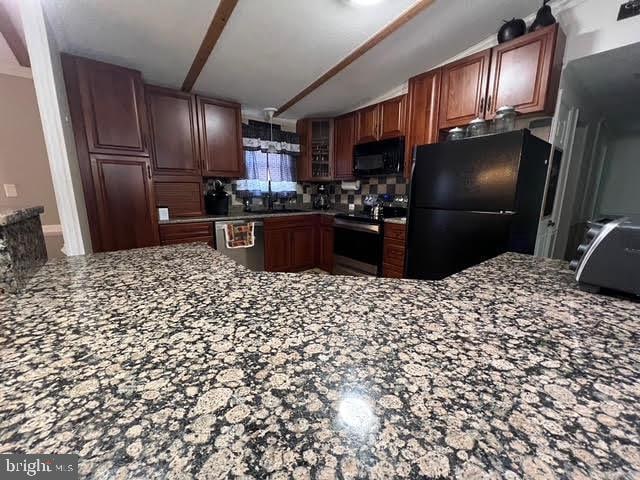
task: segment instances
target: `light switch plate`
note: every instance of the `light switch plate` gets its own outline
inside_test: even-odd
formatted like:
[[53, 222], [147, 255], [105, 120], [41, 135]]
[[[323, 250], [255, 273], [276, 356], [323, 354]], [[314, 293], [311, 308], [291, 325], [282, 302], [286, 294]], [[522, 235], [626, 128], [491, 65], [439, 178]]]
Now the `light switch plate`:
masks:
[[13, 197], [17, 197], [18, 195], [17, 191], [16, 186], [15, 184], [3, 184], [6, 197], [10, 198]]

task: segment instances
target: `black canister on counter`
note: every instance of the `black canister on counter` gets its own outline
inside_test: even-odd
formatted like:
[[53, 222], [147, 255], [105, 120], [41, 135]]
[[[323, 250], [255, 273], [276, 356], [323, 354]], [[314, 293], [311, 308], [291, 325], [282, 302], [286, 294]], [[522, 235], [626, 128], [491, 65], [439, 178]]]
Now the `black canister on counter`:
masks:
[[213, 189], [208, 191], [205, 196], [205, 210], [208, 215], [228, 215], [229, 207], [229, 194], [224, 189], [224, 185], [220, 180], [216, 180]]

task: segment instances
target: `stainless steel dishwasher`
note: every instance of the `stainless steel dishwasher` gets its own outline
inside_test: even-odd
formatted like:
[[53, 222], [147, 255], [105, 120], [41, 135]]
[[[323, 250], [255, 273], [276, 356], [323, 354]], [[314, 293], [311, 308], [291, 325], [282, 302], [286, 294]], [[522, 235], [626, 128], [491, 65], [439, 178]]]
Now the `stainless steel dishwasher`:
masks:
[[[215, 232], [216, 250], [231, 258], [238, 263], [254, 271], [264, 271], [264, 223], [260, 220], [241, 220], [239, 221], [225, 221], [215, 222]], [[252, 222], [254, 223], [254, 230], [255, 242], [253, 247], [245, 248], [238, 248], [230, 249], [226, 247], [225, 234], [225, 226], [230, 224], [235, 225], [244, 225]]]

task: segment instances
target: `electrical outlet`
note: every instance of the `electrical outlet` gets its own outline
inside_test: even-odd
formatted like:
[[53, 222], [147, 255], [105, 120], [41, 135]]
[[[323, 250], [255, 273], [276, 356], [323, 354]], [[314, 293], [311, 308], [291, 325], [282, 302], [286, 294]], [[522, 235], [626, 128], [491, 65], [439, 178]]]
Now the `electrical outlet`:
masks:
[[620, 6], [619, 14], [617, 19], [618, 21], [632, 17], [640, 14], [640, 0], [630, 0]]
[[10, 198], [11, 197], [17, 197], [18, 195], [17, 191], [16, 186], [15, 184], [4, 184], [4, 189], [6, 197]]

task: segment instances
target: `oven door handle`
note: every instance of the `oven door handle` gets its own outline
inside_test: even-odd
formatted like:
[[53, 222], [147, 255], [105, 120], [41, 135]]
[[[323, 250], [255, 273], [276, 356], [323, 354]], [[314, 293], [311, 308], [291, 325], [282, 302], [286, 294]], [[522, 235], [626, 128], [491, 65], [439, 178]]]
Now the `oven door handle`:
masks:
[[334, 219], [334, 227], [342, 228], [352, 230], [365, 232], [370, 233], [380, 233], [380, 228], [378, 225], [362, 224], [339, 219]]

